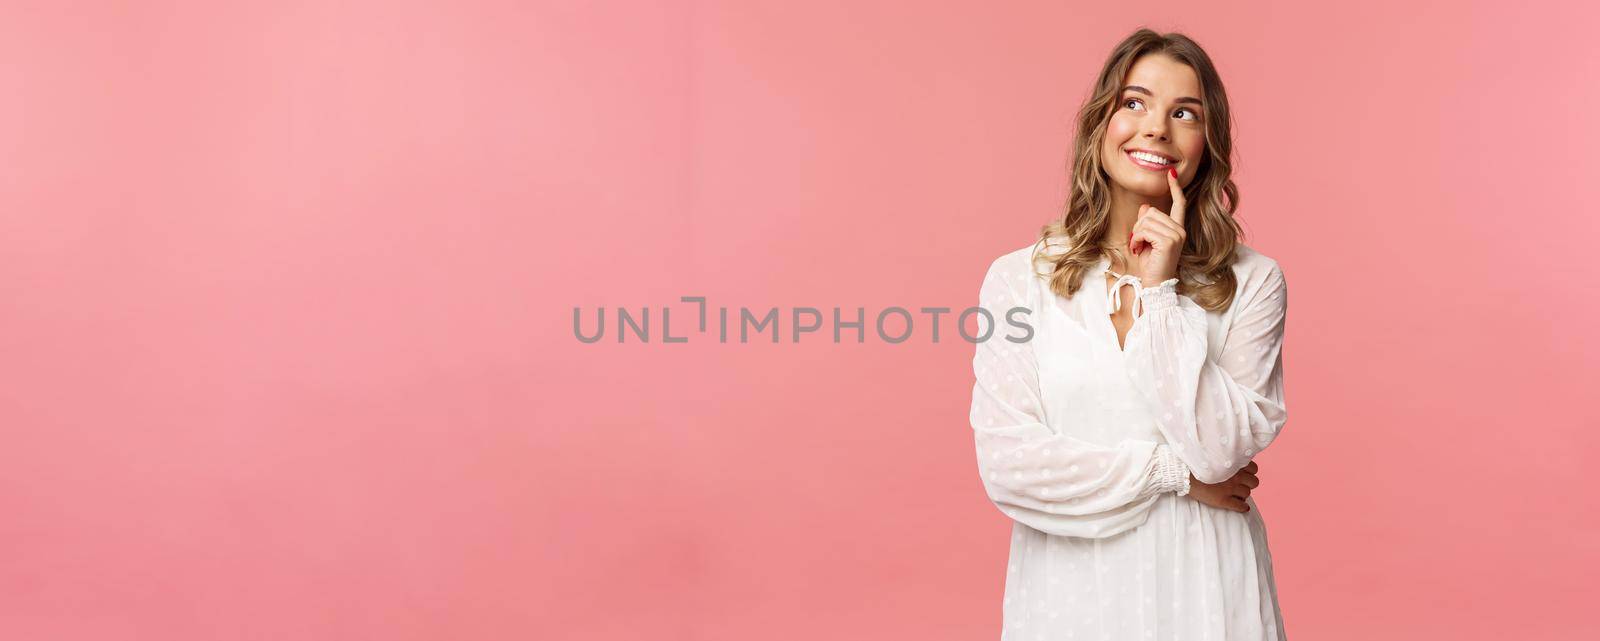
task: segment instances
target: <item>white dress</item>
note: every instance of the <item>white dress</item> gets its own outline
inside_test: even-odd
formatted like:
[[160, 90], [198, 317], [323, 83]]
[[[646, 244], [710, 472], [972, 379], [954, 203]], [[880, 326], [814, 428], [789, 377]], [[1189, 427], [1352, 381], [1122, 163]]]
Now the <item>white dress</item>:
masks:
[[[992, 315], [992, 324], [980, 316], [971, 417], [981, 478], [991, 501], [1014, 522], [1004, 593], [1002, 640], [1230, 641], [1285, 638], [1264, 524], [1253, 499], [1246, 514], [1213, 507], [1187, 497], [1190, 474], [1206, 484], [1226, 480], [1275, 439], [1287, 419], [1282, 380], [1282, 349], [1287, 301], [1285, 280], [1277, 262], [1240, 243], [1234, 271], [1240, 283], [1232, 305], [1221, 314], [1209, 312], [1175, 290], [1177, 278], [1146, 289], [1133, 275], [1122, 275], [1115, 286], [1106, 286], [1109, 261], [1104, 257], [1070, 299], [1054, 294], [1043, 276], [1048, 267], [1031, 262], [1032, 244], [995, 259], [981, 286], [980, 305]], [[1121, 349], [1111, 319], [1123, 284], [1135, 287], [1135, 320]], [[1052, 255], [1062, 248], [1057, 240], [1043, 250]]]

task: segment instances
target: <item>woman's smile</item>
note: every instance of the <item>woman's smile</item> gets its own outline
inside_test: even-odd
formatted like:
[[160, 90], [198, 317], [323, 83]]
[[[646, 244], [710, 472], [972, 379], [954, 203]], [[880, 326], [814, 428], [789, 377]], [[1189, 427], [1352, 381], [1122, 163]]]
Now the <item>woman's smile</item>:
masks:
[[1177, 161], [1169, 156], [1148, 150], [1140, 149], [1130, 149], [1125, 152], [1127, 156], [1136, 166], [1153, 171], [1166, 172], [1168, 168], [1176, 165]]

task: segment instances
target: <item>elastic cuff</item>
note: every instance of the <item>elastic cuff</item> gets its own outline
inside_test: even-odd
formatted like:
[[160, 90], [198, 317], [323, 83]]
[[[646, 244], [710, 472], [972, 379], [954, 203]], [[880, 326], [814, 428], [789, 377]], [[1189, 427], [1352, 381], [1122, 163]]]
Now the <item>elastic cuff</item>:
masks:
[[1185, 496], [1190, 491], [1190, 470], [1177, 455], [1173, 453], [1168, 445], [1163, 443], [1157, 445], [1155, 452], [1156, 462], [1156, 482], [1163, 492], [1168, 491], [1174, 491], [1179, 496]]
[[1143, 311], [1148, 312], [1177, 306], [1179, 304], [1176, 289], [1179, 279], [1175, 278], [1170, 278], [1155, 286], [1142, 288], [1139, 295]]

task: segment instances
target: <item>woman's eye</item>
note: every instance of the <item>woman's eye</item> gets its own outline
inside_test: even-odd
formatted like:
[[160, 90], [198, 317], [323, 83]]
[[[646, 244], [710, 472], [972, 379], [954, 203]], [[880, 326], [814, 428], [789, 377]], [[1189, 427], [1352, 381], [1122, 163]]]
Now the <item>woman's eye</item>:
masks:
[[1142, 103], [1138, 99], [1134, 98], [1127, 98], [1123, 104], [1124, 108], [1134, 109], [1138, 106], [1142, 106]]
[[1179, 109], [1176, 113], [1180, 119], [1190, 120], [1193, 121], [1198, 120], [1198, 115], [1194, 112], [1188, 109]]

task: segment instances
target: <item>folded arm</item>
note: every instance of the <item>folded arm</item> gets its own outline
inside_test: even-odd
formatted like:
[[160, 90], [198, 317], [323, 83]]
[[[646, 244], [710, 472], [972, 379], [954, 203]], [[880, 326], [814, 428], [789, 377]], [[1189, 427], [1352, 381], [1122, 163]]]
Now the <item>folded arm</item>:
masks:
[[1126, 368], [1132, 383], [1150, 406], [1163, 436], [1200, 482], [1217, 483], [1227, 479], [1274, 440], [1287, 420], [1283, 383], [1282, 351], [1287, 309], [1287, 286], [1280, 268], [1274, 263], [1262, 276], [1243, 284], [1233, 305], [1240, 307], [1225, 335], [1219, 360], [1210, 359], [1206, 311], [1188, 297], [1176, 294], [1176, 278], [1141, 291], [1142, 316], [1137, 317], [1126, 338]]

